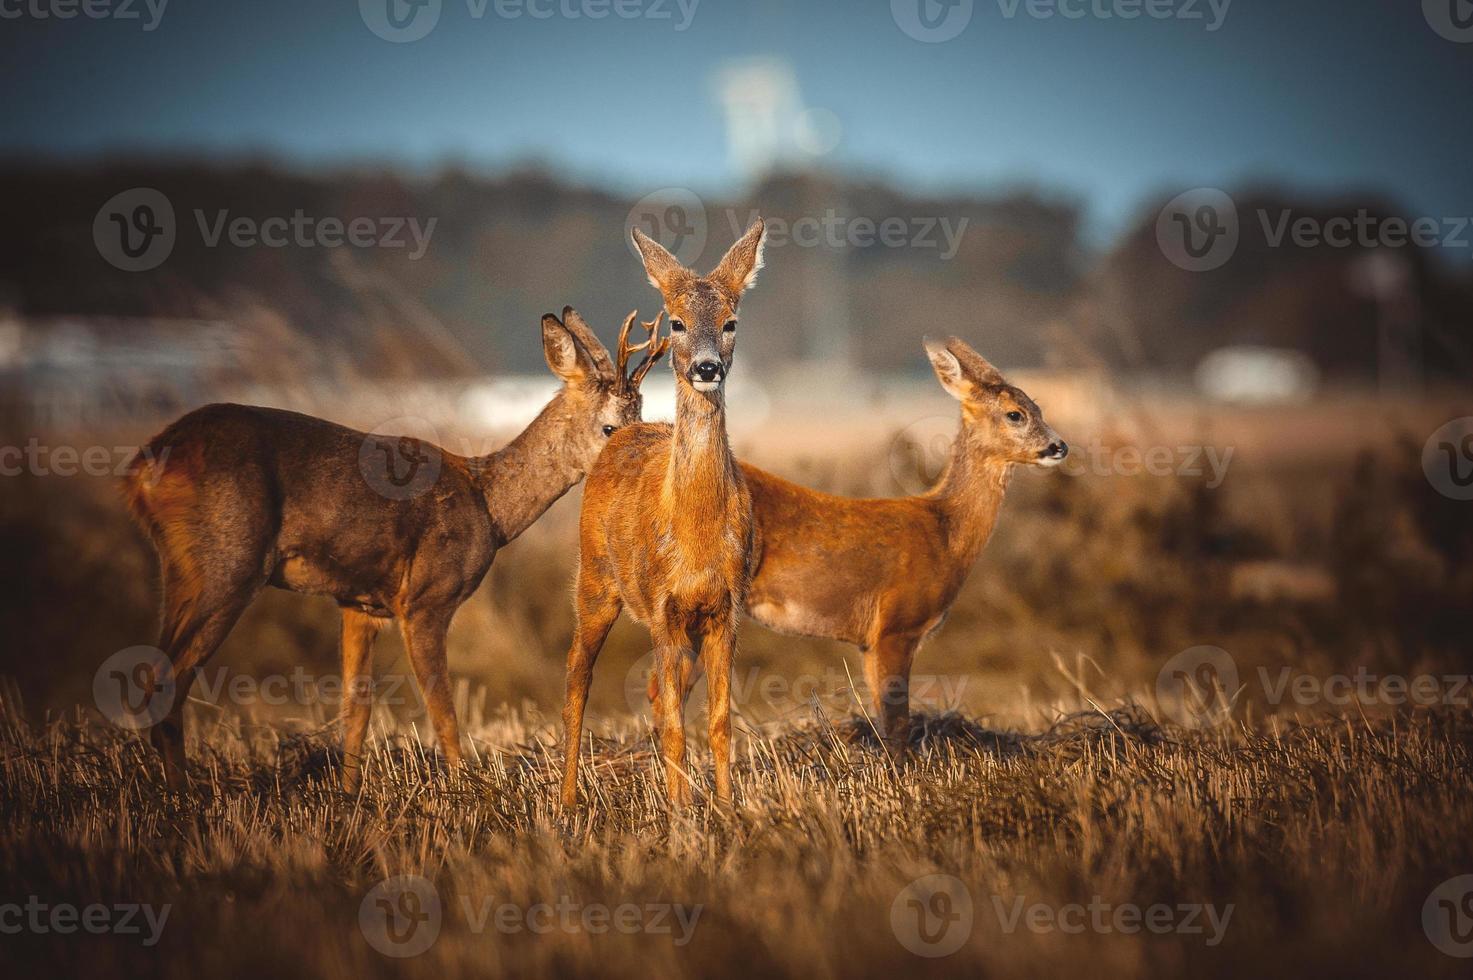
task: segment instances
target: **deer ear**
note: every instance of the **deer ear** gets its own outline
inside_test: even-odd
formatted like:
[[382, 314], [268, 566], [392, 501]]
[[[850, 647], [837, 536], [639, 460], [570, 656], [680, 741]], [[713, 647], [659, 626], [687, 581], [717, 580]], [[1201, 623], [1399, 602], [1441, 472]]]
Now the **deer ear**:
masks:
[[596, 375], [597, 369], [591, 357], [564, 323], [551, 313], [543, 315], [541, 322], [545, 357], [550, 368], [564, 383], [573, 384], [578, 383]]
[[599, 374], [610, 380], [614, 380], [617, 375], [607, 350], [587, 323], [572, 307], [568, 306], [563, 310], [563, 324], [589, 356]]
[[758, 271], [763, 267], [763, 254], [765, 242], [765, 223], [759, 216], [743, 235], [729, 250], [708, 278], [715, 281], [732, 295], [738, 297], [755, 283]]
[[663, 294], [669, 291], [678, 284], [679, 280], [693, 275], [664, 247], [637, 228], [632, 231], [633, 240], [643, 262], [650, 283]]
[[991, 385], [1004, 384], [1005, 381], [1001, 372], [963, 340], [954, 336], [946, 339], [945, 346], [959, 361], [966, 375], [973, 381], [982, 385]]
[[938, 379], [945, 390], [959, 400], [965, 400], [972, 396], [973, 390], [966, 378], [960, 361], [945, 344], [928, 338], [924, 342], [925, 349]]

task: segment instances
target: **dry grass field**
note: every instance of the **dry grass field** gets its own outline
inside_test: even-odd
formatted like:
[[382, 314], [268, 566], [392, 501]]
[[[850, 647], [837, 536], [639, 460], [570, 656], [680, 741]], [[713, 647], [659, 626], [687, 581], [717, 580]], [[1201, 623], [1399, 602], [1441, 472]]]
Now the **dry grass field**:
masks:
[[[451, 779], [410, 738], [377, 744], [361, 799], [338, 794], [328, 732], [296, 734], [225, 718], [200, 738], [194, 788], [184, 796], [165, 793], [139, 741], [73, 720], [32, 727], [7, 714], [2, 743], [0, 865], [9, 899], [35, 894], [51, 905], [151, 905], [133, 935], [29, 933], [4, 938], [11, 963], [73, 975], [198, 976], [769, 975], [1200, 976], [1461, 976], [1467, 964], [1436, 951], [1423, 931], [1424, 900], [1452, 871], [1473, 867], [1473, 716], [1461, 709], [1393, 719], [1164, 732], [1138, 710], [1068, 716], [1043, 735], [990, 730], [956, 716], [928, 716], [916, 734], [916, 758], [897, 769], [866, 739], [863, 720], [829, 718], [747, 734], [739, 757], [737, 806], [668, 817], [651, 741], [632, 726], [595, 740], [583, 783], [593, 802], [578, 814], [559, 814], [548, 726], [513, 714], [475, 730], [477, 745], [505, 750]], [[934, 873], [961, 883], [923, 941], [906, 888]], [[377, 899], [416, 915], [391, 926]]]
[[[576, 492], [504, 553], [450, 633], [460, 713], [476, 761], [459, 775], [442, 771], [392, 630], [379, 641], [380, 695], [362, 796], [336, 792], [336, 619], [331, 603], [272, 592], [251, 608], [192, 695], [190, 790], [170, 794], [147, 743], [98, 712], [97, 668], [117, 650], [154, 641], [153, 556], [123, 514], [112, 479], [26, 475], [0, 480], [4, 655], [0, 704], [0, 950], [13, 971], [146, 976], [781, 975], [1187, 976], [1465, 976], [1468, 962], [1439, 950], [1473, 927], [1472, 900], [1442, 883], [1473, 873], [1473, 693], [1464, 686], [1473, 664], [1473, 524], [1466, 504], [1434, 492], [1418, 465], [1423, 440], [1443, 421], [1463, 414], [1452, 401], [1389, 414], [1369, 400], [1347, 400], [1292, 412], [1137, 411], [1073, 417], [1042, 399], [1082, 461], [1072, 473], [1017, 474], [997, 532], [943, 629], [918, 658], [913, 754], [898, 765], [875, 746], [854, 649], [743, 628], [737, 666], [736, 805], [670, 815], [641, 704], [643, 630], [621, 622], [598, 665], [582, 782], [586, 808], [565, 815], [553, 804]], [[878, 410], [865, 428], [831, 444], [782, 417], [737, 436], [738, 452], [807, 483], [850, 493], [894, 494], [914, 478], [906, 425], [947, 405]], [[1125, 446], [1235, 450], [1223, 479], [1121, 465]], [[1206, 706], [1172, 698], [1175, 663], [1190, 672], [1206, 657], [1216, 671]], [[697, 781], [709, 781], [699, 690], [690, 713]], [[124, 445], [147, 432], [53, 434], [53, 443]], [[1384, 682], [1431, 681], [1415, 697]]]

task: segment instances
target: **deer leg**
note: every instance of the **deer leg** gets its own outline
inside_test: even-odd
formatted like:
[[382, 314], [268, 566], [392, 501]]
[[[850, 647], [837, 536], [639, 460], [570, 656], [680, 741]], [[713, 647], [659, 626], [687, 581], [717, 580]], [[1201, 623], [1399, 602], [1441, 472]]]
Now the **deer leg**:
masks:
[[707, 697], [708, 733], [714, 760], [716, 799], [722, 803], [730, 803], [732, 798], [730, 755], [731, 718], [730, 685], [735, 646], [736, 629], [731, 617], [716, 620], [702, 645], [709, 675]]
[[700, 638], [695, 638], [693, 648], [690, 655], [682, 659], [681, 666], [681, 704], [683, 713], [694, 687], [706, 672], [705, 660], [702, 654], [705, 641]]
[[576, 621], [572, 642], [568, 652], [565, 703], [563, 713], [565, 752], [561, 802], [564, 807], [574, 807], [577, 803], [578, 764], [584, 715], [595, 663], [608, 633], [621, 612], [621, 603], [613, 590], [588, 581], [581, 569], [575, 602]]
[[164, 716], [150, 731], [150, 740], [162, 758], [166, 780], [171, 789], [183, 789], [187, 784], [183, 713], [188, 694], [197, 675], [223, 642], [246, 607], [256, 594], [257, 588], [247, 587], [236, 591], [223, 603], [211, 607], [197, 601], [184, 608], [167, 608], [160, 646], [171, 661], [174, 684], [171, 701]]
[[689, 641], [684, 631], [666, 628], [656, 640], [656, 669], [659, 679], [659, 688], [656, 706], [656, 719], [662, 755], [666, 764], [667, 790], [671, 806], [687, 807], [691, 801], [691, 788], [685, 768], [685, 738], [683, 716], [681, 709], [681, 686], [685, 668], [682, 663], [688, 657]]
[[[705, 663], [700, 652], [700, 641], [697, 637], [695, 646], [690, 656], [682, 658], [681, 663], [680, 701], [683, 719], [690, 695], [694, 687], [705, 673]], [[659, 702], [660, 676], [658, 670], [651, 670], [648, 682], [648, 696], [656, 722], [655, 726], [657, 734], [659, 729]]]
[[909, 721], [909, 687], [910, 673], [915, 653], [920, 644], [918, 638], [907, 636], [885, 636], [874, 643], [866, 662], [867, 674], [885, 742], [892, 753], [898, 757], [904, 755], [908, 747]]
[[355, 609], [343, 608], [341, 637], [343, 690], [340, 717], [343, 727], [343, 749], [342, 788], [345, 793], [355, 794], [359, 788], [363, 745], [372, 710], [373, 696], [372, 644], [383, 621]]
[[461, 767], [463, 759], [449, 676], [446, 643], [448, 628], [454, 612], [436, 609], [431, 612], [412, 613], [402, 619], [402, 627], [410, 661], [448, 767], [453, 770]]

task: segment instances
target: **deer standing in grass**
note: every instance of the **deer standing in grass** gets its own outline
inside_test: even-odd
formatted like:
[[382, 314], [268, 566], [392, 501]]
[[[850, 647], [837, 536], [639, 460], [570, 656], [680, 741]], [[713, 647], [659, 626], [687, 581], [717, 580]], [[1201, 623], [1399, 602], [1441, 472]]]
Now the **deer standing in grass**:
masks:
[[[855, 643], [863, 654], [866, 679], [886, 742], [897, 755], [904, 752], [908, 741], [910, 669], [919, 646], [941, 624], [993, 530], [1015, 465], [1057, 466], [1069, 451], [1033, 400], [961, 339], [951, 338], [941, 342], [926, 341], [927, 354], [943, 388], [961, 403], [960, 427], [944, 472], [929, 493], [904, 498], [852, 499], [811, 490], [744, 463], [740, 465], [752, 498], [758, 543], [745, 608], [752, 618], [777, 632]], [[657, 699], [662, 678], [651, 676], [650, 697]], [[699, 675], [699, 669], [687, 678], [682, 702]]]
[[[655, 327], [642, 345], [628, 346], [632, 313], [621, 331], [617, 366], [582, 318], [568, 307], [561, 320], [549, 313], [541, 320], [544, 354], [563, 386], [526, 430], [500, 451], [476, 458], [456, 455], [415, 439], [378, 437], [294, 412], [229, 404], [209, 405], [178, 419], [133, 460], [126, 480], [127, 501], [159, 553], [163, 595], [161, 645], [177, 681], [167, 713], [150, 732], [172, 787], [184, 785], [183, 705], [196, 673], [217, 650], [242, 612], [265, 586], [333, 597], [342, 609], [344, 789], [354, 793], [359, 786], [361, 753], [372, 705], [371, 645], [380, 626], [398, 618], [410, 660], [445, 759], [454, 768], [463, 760], [445, 653], [447, 631], [454, 613], [481, 583], [499, 549], [514, 539], [581, 478], [614, 431], [641, 420], [640, 380], [664, 350]], [[422, 466], [437, 467], [417, 492], [391, 493], [402, 460], [413, 474]], [[646, 356], [632, 374], [626, 373], [629, 357], [642, 349]], [[165, 696], [164, 678], [154, 677], [154, 695]]]
[[698, 657], [704, 657], [710, 675], [707, 706], [717, 800], [730, 801], [730, 680], [737, 621], [749, 579], [752, 542], [751, 500], [728, 444], [724, 387], [735, 349], [738, 302], [761, 268], [764, 226], [759, 218], [705, 278], [682, 266], [666, 249], [636, 230], [633, 236], [651, 283], [661, 292], [670, 321], [671, 364], [676, 380], [677, 404], [675, 425], [641, 424], [616, 432], [588, 475], [580, 521], [580, 552], [575, 591], [576, 624], [567, 663], [563, 805], [576, 805], [581, 728], [594, 665], [608, 632], [623, 609], [649, 629], [655, 650], [656, 675], [666, 682], [655, 708], [669, 800], [678, 807], [691, 802], [680, 695]]

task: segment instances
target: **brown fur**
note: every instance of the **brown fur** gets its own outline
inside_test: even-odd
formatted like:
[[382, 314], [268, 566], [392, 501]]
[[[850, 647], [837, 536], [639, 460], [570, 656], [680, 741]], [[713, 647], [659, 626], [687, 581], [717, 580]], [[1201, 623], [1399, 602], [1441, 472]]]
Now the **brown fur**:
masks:
[[[811, 490], [744, 463], [740, 465], [751, 493], [758, 540], [754, 576], [746, 597], [746, 610], [757, 621], [779, 632], [856, 643], [864, 653], [866, 679], [887, 740], [898, 750], [905, 745], [909, 721], [908, 687], [913, 658], [924, 639], [940, 626], [993, 530], [1014, 465], [1054, 465], [1068, 451], [1034, 402], [963, 341], [955, 338], [927, 347], [939, 380], [961, 403], [961, 424], [947, 468], [935, 487], [924, 495], [894, 499], [852, 499]], [[1022, 422], [1009, 421], [1008, 412], [1018, 412]]]
[[661, 292], [671, 320], [671, 364], [677, 380], [677, 410], [675, 426], [642, 424], [616, 434], [590, 471], [580, 522], [580, 551], [575, 600], [577, 620], [568, 656], [563, 804], [576, 805], [580, 734], [593, 667], [608, 631], [623, 608], [649, 629], [656, 652], [656, 670], [669, 694], [657, 700], [656, 712], [670, 800], [675, 806], [690, 803], [690, 780], [686, 772], [684, 730], [680, 706], [697, 657], [703, 657], [709, 669], [708, 725], [715, 764], [715, 797], [731, 800], [729, 687], [737, 620], [749, 579], [752, 542], [751, 499], [727, 442], [723, 382], [734, 354], [736, 305], [760, 266], [763, 226], [759, 219], [707, 278], [684, 268], [658, 244], [634, 232], [651, 281]]
[[446, 631], [456, 610], [481, 582], [500, 547], [511, 541], [581, 478], [613, 430], [640, 421], [638, 378], [663, 351], [652, 331], [645, 362], [630, 378], [622, 373], [630, 352], [621, 346], [618, 374], [603, 347], [574, 311], [566, 308], [563, 321], [548, 313], [542, 321], [544, 352], [564, 386], [527, 429], [500, 452], [468, 458], [416, 440], [385, 441], [441, 464], [432, 485], [402, 500], [379, 493], [360, 468], [360, 455], [371, 436], [327, 421], [286, 411], [238, 405], [211, 405], [189, 413], [164, 430], [130, 465], [124, 492], [130, 509], [152, 539], [160, 558], [163, 598], [160, 645], [179, 680], [168, 714], [151, 732], [173, 786], [184, 781], [183, 703], [196, 672], [213, 655], [245, 608], [266, 585], [334, 598], [343, 609], [343, 683], [356, 694], [344, 694], [344, 788], [353, 792], [371, 703], [371, 645], [378, 628], [391, 617], [400, 620], [410, 658], [443, 752], [453, 767], [462, 759], [445, 654]]

